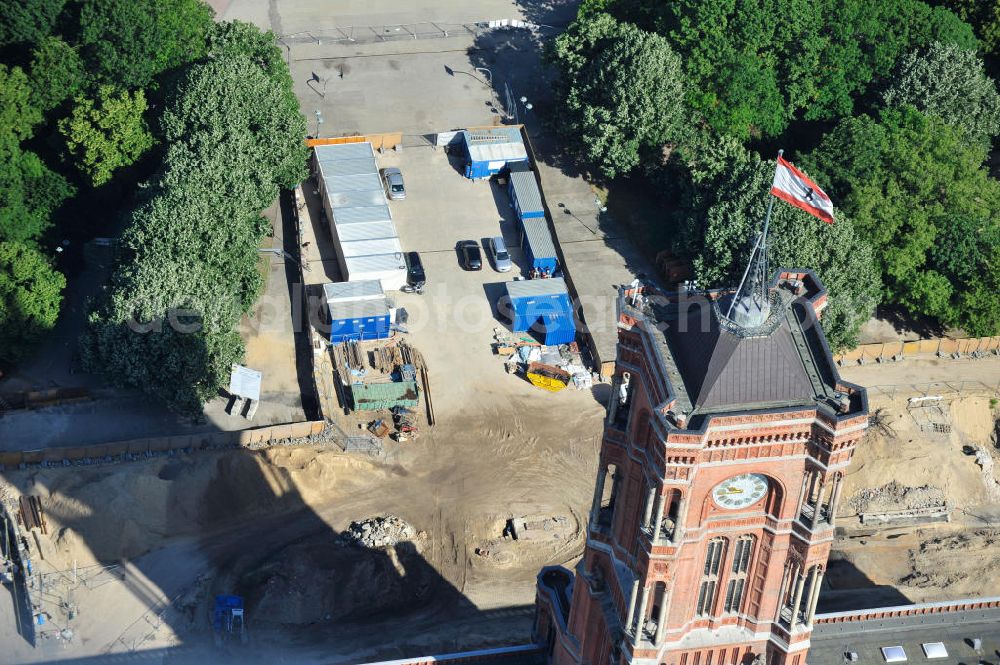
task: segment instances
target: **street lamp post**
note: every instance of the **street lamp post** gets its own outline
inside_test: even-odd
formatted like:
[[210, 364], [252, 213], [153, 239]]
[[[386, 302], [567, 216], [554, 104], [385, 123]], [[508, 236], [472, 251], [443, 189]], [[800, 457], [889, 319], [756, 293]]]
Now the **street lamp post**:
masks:
[[322, 112], [318, 108], [315, 112], [316, 118], [316, 128], [315, 137], [319, 139], [320, 131], [320, 127], [323, 122]]

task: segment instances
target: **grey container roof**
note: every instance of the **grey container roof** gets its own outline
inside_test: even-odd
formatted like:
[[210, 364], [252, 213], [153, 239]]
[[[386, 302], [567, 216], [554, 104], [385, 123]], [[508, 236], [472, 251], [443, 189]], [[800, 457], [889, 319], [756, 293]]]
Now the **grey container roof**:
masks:
[[360, 240], [347, 242], [341, 241], [342, 252], [345, 258], [385, 254], [392, 254], [401, 253], [402, 249], [398, 238], [394, 237], [368, 240]]
[[323, 286], [325, 299], [329, 303], [361, 300], [384, 299], [384, 293], [379, 280], [360, 280], [362, 281], [328, 283]]
[[522, 159], [527, 159], [527, 154], [519, 130], [515, 127], [498, 127], [484, 130], [467, 130], [463, 132], [468, 151], [472, 160], [477, 162], [486, 161], [502, 161]]
[[539, 212], [543, 210], [541, 194], [532, 171], [520, 171], [512, 170], [509, 175], [511, 184], [516, 198], [522, 212]]
[[[349, 208], [340, 208], [335, 211], [334, 223], [339, 228], [346, 225], [361, 224], [366, 224], [376, 222], [387, 222], [391, 223], [391, 216], [388, 205], [377, 205], [375, 206], [364, 206]], [[397, 235], [394, 229], [393, 236]]]
[[333, 192], [362, 191], [370, 191], [381, 190], [382, 186], [381, 181], [377, 173], [366, 173], [364, 174], [340, 175], [331, 175], [326, 177], [325, 181], [329, 190]]
[[555, 247], [545, 219], [543, 218], [529, 218], [522, 221], [524, 231], [531, 248], [532, 254], [535, 258], [542, 258], [557, 257]]
[[347, 269], [350, 274], [394, 272], [399, 271], [405, 272], [405, 263], [401, 254], [385, 254], [349, 257], [345, 259]]
[[[395, 229], [371, 144], [364, 142], [314, 147], [314, 156], [326, 198], [331, 209], [334, 227], [333, 234], [339, 248], [338, 253], [344, 260], [343, 268], [349, 281], [374, 277], [392, 278], [394, 283], [402, 280], [405, 270], [398, 234]], [[357, 227], [345, 233], [340, 232], [345, 227]], [[359, 227], [370, 226], [370, 230]]]
[[367, 159], [362, 159], [336, 160], [330, 159], [318, 162], [323, 175], [327, 177], [335, 176], [377, 173], [378, 170], [375, 158], [369, 158]]
[[507, 283], [507, 289], [508, 295], [512, 298], [516, 298], [535, 297], [568, 294], [567, 288], [564, 279], [556, 277], [543, 279], [523, 280], [512, 281]]
[[375, 222], [361, 223], [339, 224], [336, 229], [338, 239], [343, 243], [364, 240], [371, 240], [383, 238], [392, 238], [397, 236], [393, 224], [388, 221], [377, 221]]
[[315, 146], [314, 151], [318, 159], [322, 160], [331, 159], [342, 160], [364, 158], [374, 158], [374, 151], [370, 142], [357, 142], [340, 144]]
[[387, 316], [390, 313], [384, 297], [380, 299], [358, 300], [330, 303], [328, 307], [331, 319], [335, 321], [340, 320], [346, 320], [373, 317]]
[[360, 191], [356, 190], [340, 191], [328, 188], [327, 189], [330, 202], [335, 218], [338, 213], [339, 208], [365, 207], [386, 205], [385, 199], [381, 189]]

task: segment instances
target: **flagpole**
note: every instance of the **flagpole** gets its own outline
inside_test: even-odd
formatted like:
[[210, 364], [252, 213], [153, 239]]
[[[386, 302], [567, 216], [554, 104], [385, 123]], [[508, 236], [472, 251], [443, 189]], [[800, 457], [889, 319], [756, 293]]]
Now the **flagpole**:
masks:
[[[750, 271], [755, 265], [755, 258], [758, 254], [758, 248], [763, 262], [762, 270], [763, 274], [759, 276], [762, 281], [766, 279], [767, 265], [766, 249], [767, 247], [767, 236], [769, 229], [769, 223], [773, 209], [775, 196], [770, 197], [762, 232], [759, 235], [752, 250], [751, 255], [738, 287], [727, 311], [726, 317], [729, 318], [737, 299], [743, 288]], [[779, 159], [783, 154], [783, 149], [779, 149], [778, 154]], [[776, 173], [778, 167], [776, 162]]]

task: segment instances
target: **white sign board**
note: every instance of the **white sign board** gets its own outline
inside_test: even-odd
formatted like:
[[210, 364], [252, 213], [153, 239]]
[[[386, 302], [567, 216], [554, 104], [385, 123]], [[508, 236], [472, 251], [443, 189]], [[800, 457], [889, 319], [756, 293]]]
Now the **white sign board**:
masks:
[[237, 395], [246, 399], [250, 399], [259, 401], [262, 376], [261, 372], [242, 366], [233, 364], [229, 392], [233, 395]]

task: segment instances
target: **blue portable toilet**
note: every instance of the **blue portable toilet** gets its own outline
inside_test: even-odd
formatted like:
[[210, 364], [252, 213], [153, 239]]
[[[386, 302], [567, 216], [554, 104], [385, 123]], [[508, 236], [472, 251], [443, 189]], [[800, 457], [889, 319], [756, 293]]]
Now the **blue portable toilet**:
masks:
[[510, 164], [508, 170], [508, 190], [511, 197], [512, 204], [520, 220], [544, 217], [544, 212], [541, 195], [533, 172], [527, 162], [516, 162]]
[[558, 261], [554, 244], [545, 219], [542, 216], [520, 220], [521, 230], [521, 245], [530, 268], [548, 272], [553, 275], [558, 265]]
[[332, 283], [324, 285], [324, 291], [331, 328], [330, 341], [334, 344], [350, 340], [355, 341], [389, 338], [391, 330], [391, 314], [379, 280], [362, 280], [364, 281]]
[[466, 159], [465, 176], [471, 179], [487, 178], [501, 172], [509, 163], [527, 161], [527, 153], [518, 127], [497, 127], [484, 129], [466, 130], [462, 132]]
[[538, 334], [546, 345], [566, 344], [574, 341], [576, 334], [573, 309], [565, 283], [562, 278], [541, 279], [507, 282], [507, 298], [512, 330], [517, 333], [530, 331]]

